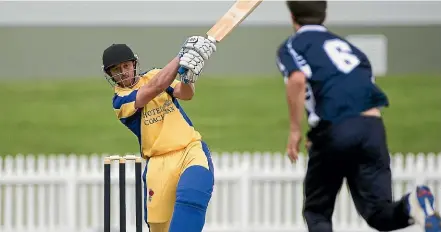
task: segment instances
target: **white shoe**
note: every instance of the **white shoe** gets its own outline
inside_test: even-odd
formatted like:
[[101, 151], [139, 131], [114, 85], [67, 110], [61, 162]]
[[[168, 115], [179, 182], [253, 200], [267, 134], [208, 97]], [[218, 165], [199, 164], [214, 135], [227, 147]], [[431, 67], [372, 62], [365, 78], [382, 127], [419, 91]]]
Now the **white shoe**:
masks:
[[426, 186], [418, 186], [415, 191], [410, 193], [408, 201], [409, 214], [415, 222], [423, 227], [425, 232], [441, 232], [441, 218], [437, 212], [434, 207], [434, 197], [430, 189]]

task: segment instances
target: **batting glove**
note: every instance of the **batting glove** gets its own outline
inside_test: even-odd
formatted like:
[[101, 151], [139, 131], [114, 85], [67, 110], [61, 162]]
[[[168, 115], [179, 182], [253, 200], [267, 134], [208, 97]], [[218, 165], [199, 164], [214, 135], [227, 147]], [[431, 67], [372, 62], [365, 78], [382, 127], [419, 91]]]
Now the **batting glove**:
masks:
[[180, 58], [180, 59], [179, 63], [181, 67], [179, 73], [181, 77], [181, 81], [185, 83], [195, 83], [200, 75], [204, 67], [205, 62], [202, 56], [194, 50], [187, 50]]
[[194, 50], [202, 56], [204, 60], [208, 60], [211, 56], [216, 50], [216, 40], [211, 37], [207, 38], [200, 36], [190, 36], [184, 43], [179, 53], [179, 57], [180, 57], [188, 50]]

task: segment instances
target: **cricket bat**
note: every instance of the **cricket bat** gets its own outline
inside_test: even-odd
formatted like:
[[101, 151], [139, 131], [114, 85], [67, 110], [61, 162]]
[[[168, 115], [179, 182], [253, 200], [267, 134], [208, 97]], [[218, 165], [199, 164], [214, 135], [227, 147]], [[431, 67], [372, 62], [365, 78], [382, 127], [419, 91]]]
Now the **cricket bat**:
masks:
[[229, 10], [217, 21], [215, 25], [213, 25], [211, 29], [206, 33], [208, 37], [214, 38], [218, 43], [222, 40], [228, 35], [247, 17], [256, 9], [263, 0], [237, 0]]
[[[208, 38], [214, 40], [219, 43], [221, 41], [228, 35], [247, 17], [256, 9], [263, 0], [237, 0], [229, 10], [218, 20], [206, 34]], [[178, 72], [181, 73], [185, 73], [186, 69], [181, 67]]]

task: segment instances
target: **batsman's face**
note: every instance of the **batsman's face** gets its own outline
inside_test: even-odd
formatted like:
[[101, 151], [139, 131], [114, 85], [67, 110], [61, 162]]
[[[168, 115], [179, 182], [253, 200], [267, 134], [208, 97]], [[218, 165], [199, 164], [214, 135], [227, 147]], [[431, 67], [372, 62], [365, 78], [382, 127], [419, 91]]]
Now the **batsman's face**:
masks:
[[115, 82], [119, 85], [123, 87], [129, 87], [133, 85], [135, 81], [135, 65], [133, 61], [127, 61], [115, 66], [110, 69], [110, 73]]

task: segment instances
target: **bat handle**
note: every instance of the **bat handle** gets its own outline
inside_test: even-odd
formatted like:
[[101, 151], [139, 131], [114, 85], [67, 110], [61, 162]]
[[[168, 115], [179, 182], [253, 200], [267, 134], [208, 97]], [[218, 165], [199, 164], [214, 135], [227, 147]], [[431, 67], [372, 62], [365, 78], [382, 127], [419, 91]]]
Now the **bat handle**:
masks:
[[187, 74], [185, 73], [189, 70], [185, 68], [186, 67], [180, 66], [180, 69], [179, 67], [178, 72], [181, 76], [181, 81], [182, 81], [186, 84], [188, 84], [188, 80], [185, 78]]
[[182, 75], [186, 73], [188, 71], [185, 67], [181, 66], [178, 70], [178, 73]]
[[213, 37], [209, 35], [207, 35], [207, 40], [208, 38], [211, 42], [216, 43], [217, 43], [217, 40]]

